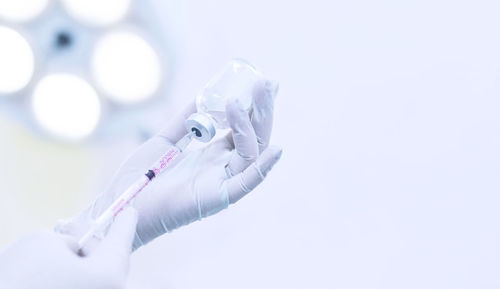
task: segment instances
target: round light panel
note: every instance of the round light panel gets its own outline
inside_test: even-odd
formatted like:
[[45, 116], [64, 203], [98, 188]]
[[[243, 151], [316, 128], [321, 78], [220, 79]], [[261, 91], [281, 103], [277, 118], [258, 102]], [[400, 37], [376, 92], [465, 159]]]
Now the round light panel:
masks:
[[84, 138], [92, 133], [98, 124], [101, 112], [101, 105], [97, 94], [91, 85], [81, 78], [70, 74], [51, 74], [41, 79], [35, 88], [32, 99], [32, 108], [36, 119], [43, 128], [55, 136], [68, 140], [78, 140]]
[[19, 33], [12, 29], [0, 25], [0, 93], [4, 94], [11, 93], [18, 91], [25, 87], [31, 79], [33, 75], [35, 62], [33, 52], [27, 41]]
[[70, 15], [79, 20], [86, 23], [99, 26], [108, 25], [119, 21], [124, 18], [128, 11], [132, 0], [62, 0], [64, 6]]
[[159, 87], [161, 79], [161, 71], [159, 58], [155, 51], [144, 39], [129, 31], [124, 30], [122, 31], [112, 32], [101, 38], [95, 46], [91, 60], [91, 70], [94, 78], [99, 86], [112, 101], [124, 104], [136, 103], [152, 97]]
[[35, 18], [42, 13], [49, 4], [50, 0], [0, 0], [0, 18], [10, 21], [15, 22], [23, 22], [31, 20]]

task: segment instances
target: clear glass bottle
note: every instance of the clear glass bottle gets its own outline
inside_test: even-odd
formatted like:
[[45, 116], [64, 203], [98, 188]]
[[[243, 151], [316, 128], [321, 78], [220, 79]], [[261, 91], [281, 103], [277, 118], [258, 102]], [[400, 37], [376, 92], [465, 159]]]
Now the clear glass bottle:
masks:
[[194, 132], [197, 139], [204, 142], [210, 141], [215, 134], [215, 128], [220, 128], [224, 129], [229, 127], [226, 117], [226, 104], [233, 99], [238, 99], [244, 108], [250, 112], [252, 105], [252, 91], [258, 80], [262, 78], [262, 75], [255, 67], [244, 60], [238, 59], [234, 59], [227, 64], [224, 69], [214, 76], [205, 86], [200, 92], [196, 99], [197, 113], [195, 113], [188, 118], [186, 125], [189, 132]]

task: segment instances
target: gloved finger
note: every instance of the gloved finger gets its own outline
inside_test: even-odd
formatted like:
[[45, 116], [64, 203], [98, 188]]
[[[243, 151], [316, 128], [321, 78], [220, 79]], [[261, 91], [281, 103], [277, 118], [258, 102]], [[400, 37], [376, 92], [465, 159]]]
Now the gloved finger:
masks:
[[80, 220], [83, 219], [82, 214], [80, 214], [68, 220], [62, 219], [57, 220], [56, 226], [54, 227], [54, 231], [59, 234], [71, 236], [76, 237], [80, 236], [86, 232], [83, 230], [88, 230], [88, 225], [85, 229], [83, 228], [86, 223], [85, 220]]
[[113, 266], [125, 266], [125, 269], [128, 265], [128, 259], [131, 252], [132, 245], [135, 235], [138, 217], [137, 211], [133, 208], [129, 207], [119, 214], [111, 225], [106, 236], [91, 255], [99, 258], [103, 258]]
[[235, 175], [241, 172], [257, 159], [259, 153], [256, 134], [252, 125], [247, 111], [242, 106], [238, 99], [229, 102], [226, 107], [227, 120], [232, 130], [232, 135], [235, 148], [235, 152], [228, 165], [229, 172], [233, 175]]
[[281, 157], [282, 149], [275, 146], [270, 146], [263, 152], [255, 162], [242, 172], [235, 176], [227, 180], [225, 184], [228, 195], [228, 199], [230, 204], [234, 203], [251, 191], [259, 184], [262, 182], [268, 173]]
[[79, 249], [78, 241], [75, 237], [68, 235], [58, 234], [70, 250], [76, 254], [78, 254]]
[[172, 121], [161, 130], [157, 135], [162, 137], [174, 144], [182, 138], [187, 133], [185, 125], [186, 120], [191, 114], [196, 112], [196, 106], [194, 102], [193, 102], [183, 109], [181, 113], [174, 117]]
[[269, 144], [272, 129], [274, 105], [274, 98], [277, 93], [279, 86], [277, 82], [263, 79], [256, 84], [253, 91], [253, 112], [251, 121], [255, 131], [259, 148], [259, 153], [265, 150]]

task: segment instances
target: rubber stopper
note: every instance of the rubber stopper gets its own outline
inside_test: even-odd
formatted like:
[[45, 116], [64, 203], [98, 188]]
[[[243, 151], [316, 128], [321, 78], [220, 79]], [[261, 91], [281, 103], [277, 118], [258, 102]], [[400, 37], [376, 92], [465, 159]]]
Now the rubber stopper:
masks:
[[195, 132], [194, 138], [202, 142], [208, 142], [215, 136], [216, 132], [215, 125], [214, 127], [214, 122], [210, 116], [206, 114], [202, 113], [193, 113], [186, 121], [186, 129], [190, 132]]

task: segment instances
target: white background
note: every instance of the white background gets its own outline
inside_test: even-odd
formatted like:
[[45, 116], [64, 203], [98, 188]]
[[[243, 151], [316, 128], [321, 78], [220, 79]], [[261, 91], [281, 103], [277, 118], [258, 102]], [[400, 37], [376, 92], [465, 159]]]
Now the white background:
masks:
[[498, 209], [500, 198], [500, 56], [498, 1], [231, 1], [184, 1], [184, 42], [178, 86], [180, 95], [190, 95], [198, 89], [189, 84], [202, 82], [230, 56], [245, 57], [280, 82], [273, 142], [284, 147], [283, 158], [263, 185], [235, 206], [214, 217], [181, 229], [137, 252], [132, 261], [131, 288], [419, 288], [498, 288], [500, 284], [500, 213]]
[[[178, 27], [166, 27], [177, 41], [177, 71], [172, 89], [172, 106], [188, 102], [206, 80], [231, 57], [245, 57], [268, 75], [280, 81], [280, 91], [276, 105], [276, 123], [272, 142], [284, 148], [282, 159], [261, 186], [237, 204], [215, 216], [182, 228], [158, 239], [136, 252], [132, 258], [129, 288], [454, 288], [500, 288], [500, 282], [500, 177], [500, 18], [498, 1], [388, 1], [319, 1], [233, 1], [229, 0], [185, 1], [171, 9], [168, 2], [157, 1], [158, 11], [165, 11], [165, 17], [178, 17]], [[126, 142], [119, 147], [97, 148], [84, 154], [93, 161], [82, 161], [88, 170], [100, 170], [94, 175], [87, 175], [94, 190], [98, 190], [136, 143]], [[35, 225], [35, 214], [48, 221], [74, 212], [88, 196], [70, 195], [66, 200], [75, 204], [70, 209], [32, 210], [21, 201], [5, 193], [17, 204], [10, 210], [24, 217], [17, 221], [24, 230], [13, 230], [11, 222], [3, 222], [12, 236]], [[57, 185], [60, 189], [84, 182], [78, 172]], [[46, 178], [40, 199], [50, 199], [51, 177], [58, 176], [55, 172]], [[3, 157], [10, 151], [23, 151], [2, 140]], [[59, 160], [70, 154], [67, 149], [50, 154]], [[19, 184], [6, 187], [20, 192]], [[4, 161], [0, 170], [7, 173]]]

